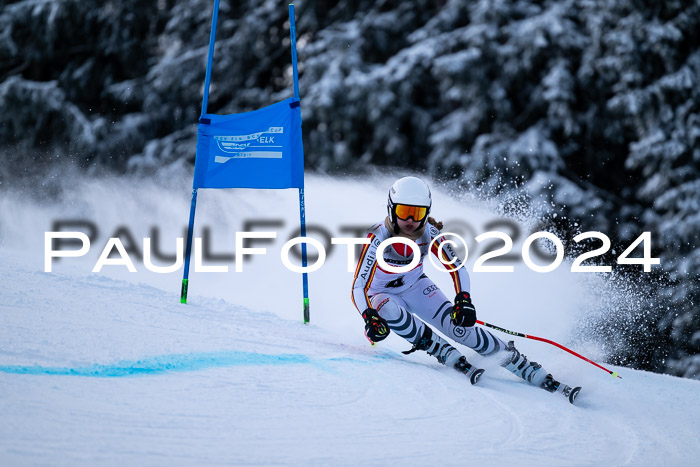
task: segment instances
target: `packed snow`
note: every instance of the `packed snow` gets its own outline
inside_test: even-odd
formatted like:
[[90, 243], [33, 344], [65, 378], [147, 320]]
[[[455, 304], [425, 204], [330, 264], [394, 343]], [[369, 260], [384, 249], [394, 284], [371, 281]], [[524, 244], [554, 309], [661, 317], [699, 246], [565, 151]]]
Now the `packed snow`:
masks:
[[[364, 337], [362, 321], [349, 299], [352, 277], [345, 247], [330, 249], [323, 267], [309, 276], [311, 323], [302, 324], [302, 276], [284, 268], [279, 257], [282, 246], [298, 226], [297, 191], [199, 190], [195, 235], [201, 237], [208, 226], [210, 254], [230, 256], [223, 260], [204, 259], [205, 266], [228, 266], [229, 272], [191, 272], [188, 305], [179, 304], [182, 269], [165, 275], [148, 271], [139, 255], [130, 255], [138, 272], [130, 273], [125, 266], [105, 265], [100, 272], [91, 272], [112, 233], [128, 231], [142, 251], [142, 238], [158, 232], [160, 252], [175, 256], [175, 239], [184, 235], [190, 202], [186, 176], [165, 185], [124, 178], [75, 179], [60, 199], [38, 201], [14, 191], [0, 194], [0, 462], [4, 465], [86, 465], [107, 464], [166, 465], [692, 465], [700, 454], [700, 381], [604, 365], [621, 374], [621, 380], [551, 345], [515, 338], [519, 348], [565, 383], [584, 387], [575, 405], [521, 381], [491, 361], [461, 347], [468, 360], [488, 370], [477, 386], [423, 353], [400, 354], [411, 346], [394, 334], [373, 348]], [[606, 352], [578, 331], [609, 276], [570, 273], [566, 262], [546, 275], [532, 271], [515, 258], [513, 273], [472, 273], [472, 294], [479, 318], [506, 328], [552, 339], [602, 363]], [[383, 220], [390, 175], [356, 180], [306, 175], [306, 204], [309, 235], [325, 242], [322, 230], [336, 237], [358, 237], [354, 230]], [[53, 229], [55, 220], [82, 220], [99, 227], [86, 257], [53, 259], [52, 272], [44, 272], [44, 233]], [[479, 234], [499, 219], [485, 204], [448, 194], [435, 186], [433, 214], [449, 226], [462, 222]], [[235, 233], [244, 230], [275, 231], [278, 238], [249, 245], [268, 250], [243, 263], [244, 272], [234, 272]], [[426, 272], [451, 296], [450, 277], [426, 264]], [[472, 241], [467, 268], [484, 251]], [[521, 244], [528, 227], [521, 224]]]

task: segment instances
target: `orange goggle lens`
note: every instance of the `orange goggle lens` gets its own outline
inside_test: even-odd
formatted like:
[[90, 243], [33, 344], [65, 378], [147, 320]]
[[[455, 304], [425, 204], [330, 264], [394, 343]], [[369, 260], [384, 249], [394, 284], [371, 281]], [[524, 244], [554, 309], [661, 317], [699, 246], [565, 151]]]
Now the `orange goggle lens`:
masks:
[[425, 207], [397, 204], [395, 207], [395, 211], [398, 218], [402, 220], [406, 220], [411, 216], [416, 222], [423, 220], [427, 214], [428, 209]]

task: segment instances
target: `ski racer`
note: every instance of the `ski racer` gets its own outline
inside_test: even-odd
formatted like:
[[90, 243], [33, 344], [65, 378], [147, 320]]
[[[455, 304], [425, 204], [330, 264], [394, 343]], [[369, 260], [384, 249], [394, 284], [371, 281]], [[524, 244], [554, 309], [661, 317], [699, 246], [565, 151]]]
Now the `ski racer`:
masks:
[[[460, 259], [440, 231], [443, 225], [428, 217], [432, 206], [431, 191], [424, 181], [415, 177], [405, 177], [396, 181], [390, 188], [388, 198], [388, 215], [384, 221], [370, 228], [367, 235], [371, 243], [364, 246], [356, 268], [351, 299], [365, 321], [365, 335], [373, 343], [385, 339], [392, 331], [412, 344], [412, 349], [406, 352], [425, 351], [443, 364], [467, 375], [474, 385], [485, 370], [475, 368], [452, 344], [432, 330], [437, 329], [443, 334], [485, 356], [499, 356], [501, 366], [528, 382], [551, 392], [559, 392], [568, 397], [572, 403], [578, 391], [556, 381], [541, 365], [529, 360], [515, 348], [513, 341], [506, 343], [487, 330], [475, 326], [476, 312], [470, 293], [470, 278]], [[417, 266], [405, 273], [390, 272], [381, 267], [377, 260], [378, 248], [383, 241], [393, 237], [402, 237], [414, 241], [420, 250], [420, 260]], [[452, 302], [423, 271], [423, 261], [429, 253], [435, 255], [450, 273], [456, 294]], [[395, 267], [405, 266], [412, 261], [414, 253], [410, 246], [402, 243], [394, 243], [385, 247], [382, 256], [387, 265]]]

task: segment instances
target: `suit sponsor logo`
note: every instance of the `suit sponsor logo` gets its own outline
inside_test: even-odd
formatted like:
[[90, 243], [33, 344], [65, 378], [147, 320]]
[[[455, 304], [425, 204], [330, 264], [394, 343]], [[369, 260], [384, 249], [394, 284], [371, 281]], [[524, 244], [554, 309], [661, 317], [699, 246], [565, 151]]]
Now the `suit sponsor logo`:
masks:
[[375, 237], [372, 241], [370, 247], [367, 252], [365, 257], [364, 262], [361, 273], [359, 275], [362, 279], [367, 280], [372, 269], [376, 261], [376, 254], [375, 256], [376, 249], [379, 245], [381, 243], [379, 239]]
[[368, 254], [365, 259], [362, 271], [360, 275], [361, 279], [367, 280], [370, 273], [375, 262], [375, 257], [374, 255], [370, 255]]

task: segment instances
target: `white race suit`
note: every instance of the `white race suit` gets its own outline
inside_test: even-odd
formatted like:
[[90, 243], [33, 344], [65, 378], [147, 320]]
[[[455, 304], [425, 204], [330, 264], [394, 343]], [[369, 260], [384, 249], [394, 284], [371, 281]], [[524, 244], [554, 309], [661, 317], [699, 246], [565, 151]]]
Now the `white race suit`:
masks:
[[[451, 245], [435, 226], [428, 224], [413, 237], [420, 251], [420, 262], [408, 272], [400, 273], [390, 272], [381, 267], [377, 260], [377, 251], [383, 241], [392, 237], [393, 228], [388, 220], [377, 224], [368, 231], [367, 237], [370, 241], [362, 250], [355, 273], [352, 292], [353, 302], [360, 313], [369, 308], [374, 308], [387, 322], [391, 331], [404, 338], [412, 344], [416, 344], [423, 334], [426, 322], [448, 337], [471, 348], [482, 355], [490, 355], [506, 348], [506, 343], [488, 331], [478, 327], [455, 326], [450, 319], [453, 304], [431, 279], [426, 276], [423, 270], [423, 261], [430, 252], [439, 261], [442, 257], [442, 263], [450, 273], [456, 292], [470, 292], [470, 281], [468, 273]], [[401, 243], [395, 243], [384, 248], [382, 256], [386, 264], [395, 267], [405, 266], [411, 263], [414, 253], [410, 247]]]

